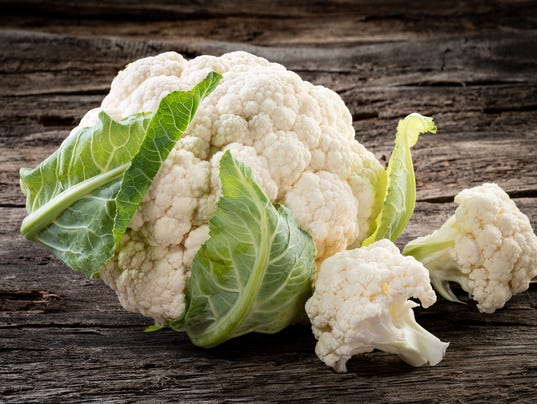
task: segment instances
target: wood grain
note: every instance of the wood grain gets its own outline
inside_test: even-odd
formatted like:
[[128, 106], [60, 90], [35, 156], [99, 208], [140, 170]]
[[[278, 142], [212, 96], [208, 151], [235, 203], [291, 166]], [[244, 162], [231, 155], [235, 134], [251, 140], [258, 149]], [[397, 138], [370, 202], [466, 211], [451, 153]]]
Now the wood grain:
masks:
[[411, 368], [393, 356], [378, 351], [351, 359], [347, 375], [330, 372], [314, 355], [314, 340], [307, 326], [294, 326], [276, 335], [251, 335], [232, 340], [213, 350], [197, 349], [181, 334], [166, 330], [149, 334], [142, 331], [151, 321], [121, 308], [113, 292], [97, 280], [88, 280], [59, 263], [42, 247], [23, 239], [18, 230], [24, 214], [24, 199], [18, 187], [18, 168], [35, 165], [52, 152], [87, 110], [99, 105], [117, 71], [131, 60], [169, 50], [179, 51], [189, 58], [205, 53], [217, 55], [240, 48], [286, 65], [307, 80], [336, 89], [352, 111], [357, 138], [385, 163], [391, 150], [397, 120], [414, 110], [434, 116], [440, 132], [422, 137], [414, 152], [419, 198], [414, 217], [399, 241], [400, 246], [435, 229], [454, 212], [453, 196], [463, 188], [494, 180], [509, 192], [537, 230], [537, 3], [533, 1], [454, 1], [434, 8], [429, 1], [404, 2], [393, 0], [374, 2], [344, 0], [311, 2], [257, 1], [138, 2], [12, 1], [0, 0], [0, 120], [0, 311], [0, 402], [112, 401], [153, 401], [222, 402], [233, 401], [405, 402], [533, 401], [537, 385], [537, 291], [533, 284], [528, 291], [513, 298], [504, 309], [492, 315], [479, 314], [473, 304], [457, 305], [440, 300], [431, 309], [418, 311], [418, 321], [450, 345], [447, 356], [437, 367]]

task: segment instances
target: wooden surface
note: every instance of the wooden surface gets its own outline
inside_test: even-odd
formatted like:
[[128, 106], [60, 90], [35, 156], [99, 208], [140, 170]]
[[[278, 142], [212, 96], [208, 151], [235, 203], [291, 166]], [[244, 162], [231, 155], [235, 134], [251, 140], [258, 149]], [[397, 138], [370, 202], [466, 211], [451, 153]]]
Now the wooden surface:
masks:
[[536, 227], [537, 217], [537, 3], [526, 1], [455, 1], [433, 6], [431, 1], [406, 2], [397, 0], [374, 2], [340, 0], [332, 2], [240, 1], [153, 2], [115, 1], [113, 6], [101, 1], [0, 1], [0, 218], [0, 402], [59, 401], [277, 401], [364, 401], [402, 402], [533, 401], [537, 390], [537, 287], [516, 297], [494, 315], [481, 315], [473, 305], [461, 306], [440, 301], [428, 311], [418, 311], [417, 320], [450, 345], [445, 360], [438, 367], [411, 368], [392, 355], [376, 352], [351, 359], [348, 374], [334, 374], [313, 355], [315, 342], [307, 326], [296, 326], [274, 336], [252, 335], [233, 340], [213, 350], [192, 347], [185, 336], [166, 330], [148, 335], [142, 331], [151, 321], [121, 309], [112, 291], [98, 281], [88, 281], [55, 260], [41, 246], [25, 241], [18, 233], [25, 203], [18, 187], [18, 168], [35, 165], [54, 150], [86, 111], [99, 104], [117, 70], [133, 59], [171, 49], [190, 57], [206, 53], [217, 55], [240, 48], [282, 63], [313, 83], [327, 85], [340, 93], [352, 112], [358, 139], [385, 162], [390, 151], [397, 120], [414, 110], [435, 117], [439, 134], [422, 138], [415, 151], [419, 201], [415, 215], [400, 244], [434, 229], [453, 212], [452, 197], [462, 188], [494, 180], [507, 190]]

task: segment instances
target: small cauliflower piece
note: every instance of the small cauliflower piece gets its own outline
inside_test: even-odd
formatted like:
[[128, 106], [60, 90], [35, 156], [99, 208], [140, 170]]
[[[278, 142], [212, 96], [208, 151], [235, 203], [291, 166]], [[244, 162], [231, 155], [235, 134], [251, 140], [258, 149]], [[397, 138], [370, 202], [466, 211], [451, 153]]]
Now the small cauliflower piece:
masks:
[[[257, 182], [273, 203], [288, 204], [301, 228], [310, 234], [316, 246], [317, 262], [368, 237], [382, 202], [386, 174], [383, 167], [372, 154], [356, 141], [350, 112], [337, 94], [329, 89], [306, 82], [283, 66], [245, 52], [232, 52], [219, 57], [204, 55], [188, 61], [175, 52], [167, 52], [160, 55], [141, 59], [130, 64], [113, 80], [110, 91], [99, 108], [89, 111], [74, 132], [96, 123], [100, 111], [104, 111], [117, 121], [132, 114], [156, 110], [162, 98], [172, 91], [190, 89], [212, 71], [223, 75], [217, 87], [200, 105], [192, 122], [162, 166], [129, 225], [125, 238], [136, 241], [137, 260], [124, 256], [132, 247], [129, 242], [122, 242], [116, 254], [100, 272], [101, 278], [116, 291], [125, 308], [149, 316], [161, 323], [181, 318], [185, 308], [184, 294], [188, 283], [193, 257], [207, 236], [206, 231], [209, 220], [214, 214], [221, 191], [219, 180], [219, 158], [228, 149], [235, 158], [251, 168]], [[162, 251], [174, 252], [173, 264], [162, 266], [154, 257], [168, 258]], [[156, 267], [165, 282], [156, 282]]]
[[437, 230], [431, 234], [411, 241], [404, 249], [404, 254], [414, 256], [428, 268], [433, 286], [446, 299], [455, 302], [459, 301], [449, 287], [449, 282], [456, 282], [476, 301], [479, 312], [492, 313], [497, 309], [502, 308], [513, 295], [527, 290], [531, 279], [537, 275], [537, 237], [534, 233], [528, 218], [518, 208], [505, 192], [497, 184], [487, 183], [480, 186], [464, 190], [455, 197], [455, 202], [459, 205], [454, 214]]
[[313, 296], [306, 302], [306, 312], [311, 322], [314, 335], [318, 341], [315, 350], [318, 357], [327, 365], [339, 372], [346, 372], [346, 362], [354, 355], [369, 352], [377, 349], [398, 355], [406, 362], [413, 366], [420, 366], [426, 364], [435, 365], [442, 360], [448, 345], [427, 331], [416, 322], [412, 308], [418, 306], [410, 297], [418, 298], [424, 307], [428, 307], [436, 301], [436, 296], [429, 282], [429, 276], [425, 267], [412, 257], [404, 257], [390, 240], [380, 240], [366, 247], [340, 252], [325, 260], [320, 266]]

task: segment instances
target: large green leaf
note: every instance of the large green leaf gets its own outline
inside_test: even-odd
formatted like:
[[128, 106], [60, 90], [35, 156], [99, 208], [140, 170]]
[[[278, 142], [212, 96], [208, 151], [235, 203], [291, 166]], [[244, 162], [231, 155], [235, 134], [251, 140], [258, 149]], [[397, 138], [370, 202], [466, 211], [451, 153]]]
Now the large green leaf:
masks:
[[250, 169], [234, 159], [228, 150], [223, 156], [220, 163], [220, 176], [222, 184], [223, 196], [219, 201], [217, 210], [210, 222], [210, 238], [200, 249], [194, 259], [187, 295], [188, 307], [183, 319], [170, 325], [174, 328], [186, 331], [194, 344], [205, 347], [212, 347], [234, 337], [250, 332], [274, 333], [295, 322], [302, 316], [306, 299], [310, 296], [312, 279], [315, 268], [315, 248], [311, 237], [298, 227], [290, 211], [283, 206], [274, 206], [255, 182]]
[[416, 144], [420, 135], [427, 132], [436, 133], [436, 127], [432, 118], [413, 113], [409, 115], [398, 123], [394, 148], [387, 167], [387, 186], [382, 208], [376, 220], [376, 231], [369, 237], [363, 241], [362, 246], [366, 246], [385, 238], [395, 242], [406, 226], [413, 214], [416, 200], [416, 184], [411, 152], [411, 148]]
[[101, 112], [94, 127], [82, 129], [67, 138], [57, 151], [34, 169], [21, 169], [21, 187], [27, 198], [26, 206], [29, 214], [24, 220], [21, 229], [22, 234], [30, 239], [43, 243], [66, 264], [90, 277], [94, 277], [112, 255], [135, 211], [164, 161], [191, 121], [201, 100], [213, 90], [220, 80], [220, 75], [211, 72], [206, 78], [190, 91], [179, 91], [171, 93], [163, 98], [155, 114], [137, 114], [118, 122], [113, 121], [106, 113]]

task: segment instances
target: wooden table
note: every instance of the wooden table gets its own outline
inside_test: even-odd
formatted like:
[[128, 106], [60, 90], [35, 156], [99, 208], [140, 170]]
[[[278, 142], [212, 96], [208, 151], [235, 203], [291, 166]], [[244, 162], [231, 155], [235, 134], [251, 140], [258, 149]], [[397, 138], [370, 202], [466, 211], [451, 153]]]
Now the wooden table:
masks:
[[18, 168], [35, 165], [54, 150], [87, 110], [100, 104], [116, 71], [134, 59], [172, 49], [190, 57], [242, 49], [286, 65], [305, 79], [335, 89], [347, 103], [353, 115], [357, 138], [383, 161], [389, 156], [397, 120], [414, 110], [434, 117], [439, 128], [438, 135], [424, 135], [415, 150], [419, 203], [415, 215], [399, 244], [434, 229], [454, 211], [453, 196], [463, 188], [494, 180], [506, 189], [537, 227], [537, 2], [528, 1], [457, 1], [434, 5], [429, 1], [324, 1], [190, 2], [180, 5], [167, 1], [138, 2], [123, 0], [107, 6], [104, 1], [61, 1], [1, 0], [0, 61], [0, 308], [0, 402], [123, 400], [202, 401], [375, 401], [396, 402], [437, 401], [534, 400], [537, 386], [537, 287], [517, 296], [493, 316], [478, 313], [474, 307], [439, 302], [430, 310], [418, 312], [418, 321], [440, 338], [451, 342], [445, 360], [435, 367], [411, 368], [393, 356], [378, 351], [352, 359], [347, 374], [335, 374], [313, 355], [315, 342], [307, 326], [297, 326], [273, 336], [253, 335], [235, 339], [213, 350], [196, 349], [183, 335], [166, 330], [148, 335], [142, 331], [151, 321], [121, 309], [113, 292], [97, 281], [89, 281], [57, 261], [42, 247], [24, 240], [18, 232], [24, 214], [24, 200], [18, 188]]

